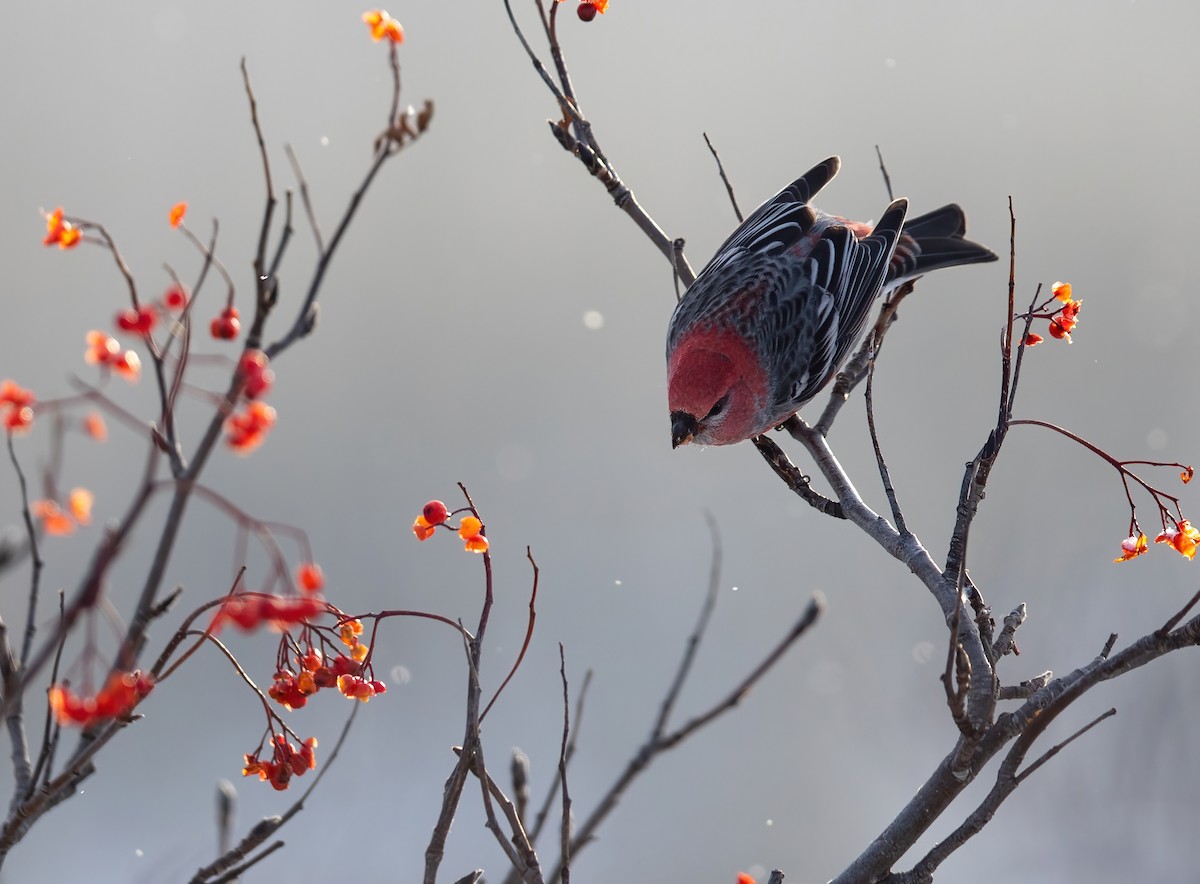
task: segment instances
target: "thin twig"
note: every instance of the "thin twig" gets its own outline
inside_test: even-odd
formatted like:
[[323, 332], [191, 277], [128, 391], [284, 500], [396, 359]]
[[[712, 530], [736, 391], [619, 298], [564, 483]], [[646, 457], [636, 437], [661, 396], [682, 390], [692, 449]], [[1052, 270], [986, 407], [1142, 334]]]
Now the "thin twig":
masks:
[[799, 640], [816, 621], [825, 608], [825, 598], [818, 593], [813, 596], [804, 612], [788, 632], [765, 657], [728, 695], [705, 712], [696, 716], [672, 733], [665, 736], [659, 743], [659, 752], [672, 748], [702, 727], [739, 704], [759, 680], [779, 661], [795, 642]]
[[892, 185], [879, 145], [876, 143], [875, 148], [877, 155], [879, 166], [884, 182], [889, 202], [893, 201], [894, 197]]
[[702, 135], [714, 159], [717, 164], [720, 177], [726, 188], [735, 215], [739, 223], [744, 222], [744, 217], [741, 211], [732, 185], [727, 175], [719, 154], [706, 132]]
[[298, 159], [290, 144], [285, 144], [284, 149], [294, 173], [304, 209], [315, 241], [318, 254], [323, 254], [325, 250], [322, 235], [311, 200], [309, 188]]
[[[579, 735], [585, 701], [593, 676], [593, 671], [589, 669], [585, 674], [577, 699], [573, 719], [575, 723], [566, 752], [566, 758], [568, 766], [575, 753], [577, 740]], [[560, 773], [556, 771], [555, 776], [535, 817], [534, 825], [530, 831], [530, 840], [536, 842], [547, 818], [554, 799], [559, 791], [559, 779]]]
[[[54, 720], [48, 703], [44, 715], [42, 746], [31, 781], [31, 786], [45, 783], [49, 778], [53, 765], [53, 758], [57, 745], [61, 728]], [[50, 684], [57, 684], [62, 654], [66, 639], [66, 631], [60, 631], [60, 639], [51, 669]], [[60, 623], [65, 615], [65, 594], [59, 589], [59, 617]], [[32, 787], [23, 797], [27, 800], [32, 794]]]
[[31, 511], [26, 478], [16, 454], [12, 432], [6, 435], [7, 450], [18, 481], [22, 516], [31, 557], [31, 567], [30, 584], [26, 622], [19, 661], [20, 669], [26, 668], [37, 628], [37, 612], [40, 589], [40, 578], [45, 564], [40, 552], [37, 532]]
[[[970, 676], [969, 662], [963, 653], [959, 639], [959, 630], [962, 608], [961, 602], [957, 607], [949, 629], [949, 643], [945, 667], [941, 677], [947, 702], [953, 720], [962, 735], [969, 738], [975, 735], [966, 714], [965, 705]], [[956, 684], [955, 680], [956, 668], [960, 677]]]
[[263, 850], [260, 854], [237, 867], [232, 869], [220, 878], [215, 880], [212, 884], [227, 884], [227, 882], [236, 882], [246, 871], [278, 850], [283, 848], [286, 843], [282, 841], [277, 841], [272, 844]]
[[876, 429], [873, 402], [873, 383], [875, 362], [872, 358], [868, 372], [864, 396], [869, 432], [882, 482], [897, 530], [902, 534], [907, 534], [908, 530], [892, 483], [889, 470], [883, 456]]
[[558, 768], [561, 785], [561, 835], [560, 842], [561, 864], [561, 879], [564, 884], [569, 884], [570, 874], [571, 806], [567, 780], [567, 750], [570, 732], [569, 699], [569, 687], [565, 667], [565, 651], [561, 641], [559, 645], [560, 659], [560, 672], [563, 689], [563, 728]]
[[866, 335], [858, 349], [837, 374], [827, 402], [815, 425], [816, 430], [823, 436], [828, 436], [835, 419], [848, 400], [851, 393], [867, 375], [882, 348], [886, 333], [898, 317], [899, 304], [914, 290], [914, 281], [909, 281], [892, 294], [882, 305], [871, 332]]
[[274, 192], [270, 163], [263, 133], [257, 112], [257, 103], [251, 84], [245, 57], [243, 55], [240, 64], [244, 87], [249, 105], [253, 129], [261, 159], [266, 192], [264, 210], [254, 262], [254, 267], [260, 293], [268, 282], [266, 270], [266, 257], [267, 243], [274, 211], [277, 202]]
[[684, 652], [674, 678], [662, 702], [658, 716], [651, 730], [650, 743], [657, 743], [665, 731], [672, 711], [685, 684], [708, 626], [718, 598], [722, 560], [722, 545], [718, 526], [712, 514], [705, 510], [705, 517], [709, 530], [712, 549], [708, 586], [697, 623], [687, 640]]
[[1074, 733], [1048, 750], [1033, 763], [1015, 777], [1017, 783], [1019, 784], [1068, 745], [1104, 720], [1115, 715], [1117, 711], [1115, 708], [1110, 708]]
[[482, 722], [502, 692], [514, 676], [519, 668], [531, 643], [536, 617], [536, 602], [538, 589], [539, 569], [531, 553], [531, 549], [527, 546], [527, 558], [533, 570], [533, 583], [528, 607], [529, 611], [526, 633], [520, 650], [512, 668], [485, 707], [480, 716], [480, 721]]
[[1185, 605], [1162, 626], [1155, 633], [1156, 637], [1163, 637], [1167, 635], [1200, 600], [1200, 591], [1197, 591]]

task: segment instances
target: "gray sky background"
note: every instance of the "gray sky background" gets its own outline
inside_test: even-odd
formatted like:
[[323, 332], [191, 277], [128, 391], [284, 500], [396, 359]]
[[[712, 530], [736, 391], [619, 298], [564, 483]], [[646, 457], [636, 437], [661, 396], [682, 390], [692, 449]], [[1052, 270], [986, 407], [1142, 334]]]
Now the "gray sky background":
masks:
[[[938, 675], [946, 633], [936, 606], [912, 576], [847, 525], [820, 517], [786, 493], [750, 447], [670, 451], [662, 340], [674, 299], [669, 266], [546, 131], [555, 108], [514, 40], [498, 0], [393, 5], [404, 27], [404, 101], [437, 101], [432, 131], [380, 175], [327, 278], [318, 334], [277, 361], [279, 426], [253, 458], [214, 457], [205, 482], [257, 516], [302, 525], [344, 609], [423, 608], [474, 621], [481, 597], [481, 563], [448, 537], [418, 546], [408, 528], [421, 503], [467, 484], [485, 515], [495, 554], [498, 598], [483, 677], [492, 686], [507, 672], [525, 629], [529, 543], [543, 571], [537, 631], [524, 667], [486, 723], [485, 750], [498, 771], [515, 745], [531, 754], [538, 797], [553, 774], [561, 725], [557, 642], [564, 643], [572, 686], [596, 670], [570, 783], [578, 814], [586, 814], [646, 735], [703, 597], [711, 551], [702, 511], [715, 514], [726, 548], [720, 605], [679, 711], [681, 721], [723, 696], [782, 634], [817, 589], [830, 600], [824, 620], [738, 709], [654, 765], [576, 864], [577, 881], [731, 881], [738, 870], [786, 869], [790, 881], [826, 881], [876, 836], [954, 743]], [[832, 152], [845, 164], [819, 204], [852, 218], [876, 218], [887, 203], [873, 148], [882, 147], [895, 189], [918, 213], [957, 200], [969, 213], [971, 238], [1007, 252], [1009, 195], [1018, 213], [1018, 301], [1038, 284], [1068, 279], [1085, 305], [1073, 347], [1050, 342], [1029, 353], [1019, 415], [1059, 421], [1121, 457], [1200, 461], [1200, 425], [1191, 406], [1194, 364], [1197, 7], [1189, 3], [656, 3], [613, 0], [609, 14], [586, 26], [564, 14], [561, 31], [584, 108], [627, 183], [699, 269], [735, 223], [700, 133], [714, 138], [746, 210]], [[148, 292], [165, 285], [164, 260], [192, 278], [197, 259], [164, 218], [179, 199], [198, 233], [220, 218], [222, 256], [248, 309], [263, 184], [237, 65], [246, 56], [280, 188], [292, 182], [281, 145], [295, 146], [328, 232], [366, 167], [389, 100], [385, 49], [369, 42], [358, 5], [337, 2], [9, 4], [1, 14], [0, 256], [5, 264], [0, 371], [48, 398], [68, 392], [89, 329], [105, 327], [126, 296], [109, 258], [96, 249], [43, 250], [41, 207], [104, 221]], [[1181, 881], [1196, 870], [1196, 656], [1182, 653], [1092, 692], [1050, 730], [1044, 749], [1114, 704], [1119, 712], [1028, 780], [981, 835], [943, 867], [947, 881]], [[1055, 435], [1023, 427], [1012, 432], [972, 538], [971, 573], [1000, 617], [1023, 600], [1031, 612], [1005, 682], [1086, 664], [1115, 630], [1123, 643], [1159, 626], [1196, 589], [1197, 567], [1160, 547], [1134, 564], [1112, 565], [1129, 519], [1117, 473]], [[237, 776], [261, 729], [258, 706], [217, 656], [203, 653], [153, 695], [77, 798], [43, 819], [7, 862], [3, 881], [180, 881], [214, 856], [213, 784], [237, 779], [241, 831], [293, 798]], [[306, 811], [281, 833], [289, 845], [248, 878], [415, 880], [462, 725], [462, 652], [449, 630], [389, 620], [375, 655], [393, 690], [364, 709], [343, 756]], [[924, 281], [891, 334], [876, 380], [877, 423], [910, 526], [943, 559], [962, 471], [994, 421], [1007, 265], [948, 270]], [[197, 501], [167, 579], [187, 588], [182, 611], [224, 591], [235, 569], [232, 524]], [[105, 447], [71, 439], [64, 484], [92, 487], [100, 524], [125, 508], [144, 443], [115, 426]], [[478, 866], [498, 882], [503, 863], [469, 789], [443, 867], [448, 881]], [[830, 441], [865, 498], [885, 509], [858, 396], [844, 410]], [[46, 589], [72, 585], [100, 529], [47, 543]], [[113, 573], [110, 597], [125, 612], [144, 573], [148, 523]], [[321, 695], [292, 724], [330, 748], [348, 704]], [[300, 218], [281, 293], [294, 305], [312, 268], [311, 238]], [[272, 674], [273, 643], [263, 634], [231, 642], [260, 685]], [[923, 843], [945, 836], [991, 785], [987, 774]], [[6, 575], [6, 620], [19, 623], [26, 575]], [[151, 383], [113, 394], [147, 419], [153, 411]], [[15, 479], [1, 470], [2, 522], [16, 522]], [[46, 424], [18, 446], [28, 468], [44, 453]], [[516, 3], [534, 36], [533, 4]], [[214, 287], [198, 315], [216, 313]]]

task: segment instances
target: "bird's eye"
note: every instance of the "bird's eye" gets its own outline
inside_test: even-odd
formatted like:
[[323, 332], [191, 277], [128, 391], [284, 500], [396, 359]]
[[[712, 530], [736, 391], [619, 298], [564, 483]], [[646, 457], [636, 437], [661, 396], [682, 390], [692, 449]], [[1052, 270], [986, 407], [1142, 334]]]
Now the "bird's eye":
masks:
[[706, 415], [705, 420], [710, 420], [720, 415], [724, 410], [728, 403], [728, 394], [718, 400]]

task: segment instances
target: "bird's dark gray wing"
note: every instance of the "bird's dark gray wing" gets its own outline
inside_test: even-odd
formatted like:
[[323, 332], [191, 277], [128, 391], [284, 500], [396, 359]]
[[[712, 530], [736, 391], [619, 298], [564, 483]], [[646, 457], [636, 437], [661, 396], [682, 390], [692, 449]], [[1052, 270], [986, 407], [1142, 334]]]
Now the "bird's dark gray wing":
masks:
[[809, 401], [836, 373], [861, 335], [873, 303], [879, 293], [894, 252], [907, 207], [907, 200], [896, 200], [886, 211], [872, 234], [858, 241], [850, 229], [836, 224], [825, 231], [806, 260], [794, 268], [778, 261], [781, 284], [766, 288], [761, 320], [763, 356], [765, 364], [778, 367], [774, 377], [773, 400], [779, 404], [780, 421]]

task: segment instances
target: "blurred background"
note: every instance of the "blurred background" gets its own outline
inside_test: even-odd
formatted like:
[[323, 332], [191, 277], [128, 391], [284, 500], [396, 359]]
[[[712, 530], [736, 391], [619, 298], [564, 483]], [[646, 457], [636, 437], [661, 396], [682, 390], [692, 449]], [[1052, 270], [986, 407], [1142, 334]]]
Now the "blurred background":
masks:
[[[816, 590], [828, 596], [826, 616], [739, 708], [653, 764], [573, 867], [577, 881], [731, 881], [738, 870], [820, 882], [839, 872], [897, 813], [955, 741], [939, 681], [946, 627], [923, 586], [848, 524], [821, 517], [785, 491], [750, 446], [670, 451], [662, 339], [675, 298], [669, 266], [546, 130], [556, 109], [512, 34], [501, 2], [422, 2], [391, 7], [405, 28], [403, 101], [438, 104], [431, 131], [379, 175], [325, 282], [318, 333], [276, 361], [278, 427], [250, 459], [219, 451], [203, 481], [254, 516], [303, 526], [328, 579], [327, 595], [347, 611], [418, 608], [475, 621], [483, 568], [449, 535], [419, 546], [408, 529], [421, 504], [468, 484], [493, 539], [497, 598], [484, 664], [485, 692], [506, 674], [525, 634], [530, 545], [542, 572], [536, 632], [525, 664], [485, 724], [486, 758], [500, 774], [514, 745], [531, 755], [536, 798], [553, 776], [561, 730], [560, 641], [574, 690], [595, 670], [569, 783], [583, 818], [646, 737], [703, 599], [712, 551], [704, 510], [719, 523], [725, 554], [718, 610], [678, 709], [680, 723], [724, 696], [783, 634]], [[858, 219], [877, 217], [887, 203], [874, 146], [916, 213], [956, 200], [968, 211], [971, 238], [1008, 253], [1008, 197], [1016, 203], [1018, 303], [1061, 278], [1085, 304], [1072, 347], [1050, 341], [1029, 353], [1017, 415], [1059, 421], [1121, 458], [1200, 461], [1200, 423], [1192, 406], [1194, 257], [1197, 7], [1184, 3], [613, 3], [587, 26], [564, 7], [560, 30], [584, 109], [628, 185], [698, 269], [736, 223], [700, 133], [713, 137], [746, 211], [832, 152], [845, 164], [819, 205]], [[0, 230], [5, 285], [0, 372], [52, 399], [95, 371], [81, 360], [87, 330], [108, 327], [127, 294], [107, 254], [42, 248], [44, 208], [105, 222], [148, 294], [167, 288], [166, 261], [193, 280], [199, 259], [165, 217], [179, 199], [201, 237], [220, 218], [219, 250], [249, 311], [263, 184], [237, 63], [246, 57], [279, 188], [293, 184], [282, 145], [295, 147], [327, 236], [366, 169], [390, 99], [386, 49], [369, 41], [359, 5], [336, 2], [10, 4], [0, 16], [3, 141]], [[1200, 857], [1195, 835], [1200, 699], [1193, 654], [1180, 653], [1090, 692], [1049, 729], [1043, 750], [1114, 704], [1119, 712], [1027, 780], [984, 832], [943, 866], [946, 878], [1036, 882], [1190, 881]], [[1116, 630], [1119, 647], [1162, 624], [1197, 588], [1197, 566], [1161, 546], [1133, 564], [1113, 565], [1129, 516], [1117, 473], [1059, 436], [1020, 427], [1009, 438], [972, 537], [970, 571], [999, 618], [1023, 601], [1030, 616], [1000, 674], [1007, 683], [1088, 663]], [[183, 880], [215, 856], [215, 783], [237, 781], [240, 833], [297, 797], [238, 777], [263, 728], [258, 704], [215, 653], [200, 653], [140, 708], [146, 717], [115, 740], [80, 795], [41, 820], [6, 862], [3, 882]], [[245, 877], [416, 881], [462, 725], [465, 670], [456, 636], [433, 623], [387, 621], [374, 658], [392, 690], [364, 709], [341, 757], [304, 812], [280, 833], [288, 847]], [[963, 471], [994, 421], [1007, 273], [1006, 263], [943, 271], [922, 282], [892, 332], [875, 380], [878, 430], [909, 525], [942, 561]], [[104, 523], [123, 512], [143, 461], [144, 441], [111, 422], [108, 443], [69, 438], [63, 484], [93, 489], [97, 525], [46, 545], [45, 626], [57, 587], [72, 589]], [[186, 588], [179, 615], [226, 590], [236, 569], [234, 524], [196, 499], [166, 581]], [[481, 866], [498, 882], [505, 867], [469, 785], [442, 868], [447, 881]], [[869, 503], [885, 511], [859, 395], [837, 422], [830, 443]], [[349, 703], [322, 694], [291, 720], [325, 760]], [[112, 605], [130, 611], [165, 497], [110, 579]], [[313, 242], [301, 216], [283, 275], [278, 334], [311, 277]], [[275, 667], [270, 635], [229, 636], [245, 668], [263, 686]], [[905, 862], [950, 832], [991, 786], [994, 764]], [[115, 400], [148, 420], [154, 416], [153, 383], [109, 385]], [[3, 576], [5, 620], [23, 623], [24, 569]], [[27, 471], [45, 462], [48, 421], [16, 445]], [[19, 522], [15, 477], [0, 469], [0, 524]], [[183, 424], [193, 440], [206, 411], [202, 400], [185, 402]], [[219, 310], [219, 286], [206, 287], [196, 314], [205, 321]], [[541, 31], [531, 2], [515, 4], [532, 40]], [[252, 553], [246, 584], [264, 579], [264, 559]], [[1158, 530], [1150, 500], [1139, 498], [1144, 529]], [[1175, 469], [1147, 476], [1181, 494]], [[164, 621], [152, 634], [151, 659], [170, 636]], [[95, 640], [111, 652], [111, 631], [98, 620]], [[202, 336], [197, 352], [235, 353]], [[806, 471], [798, 445], [779, 439]]]

